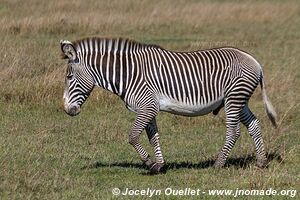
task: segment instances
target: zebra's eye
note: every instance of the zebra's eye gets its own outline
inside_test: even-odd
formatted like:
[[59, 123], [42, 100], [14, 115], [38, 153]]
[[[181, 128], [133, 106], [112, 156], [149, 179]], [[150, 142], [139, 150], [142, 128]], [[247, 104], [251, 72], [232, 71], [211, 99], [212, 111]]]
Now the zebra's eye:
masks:
[[68, 80], [71, 80], [73, 78], [73, 74], [69, 74], [66, 76]]

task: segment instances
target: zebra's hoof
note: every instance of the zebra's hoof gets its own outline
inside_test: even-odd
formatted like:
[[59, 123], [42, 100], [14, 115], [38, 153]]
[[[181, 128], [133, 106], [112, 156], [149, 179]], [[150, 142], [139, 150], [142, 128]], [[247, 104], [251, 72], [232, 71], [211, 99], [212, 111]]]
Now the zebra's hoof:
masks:
[[150, 173], [151, 175], [163, 173], [166, 173], [166, 171], [164, 167], [163, 168], [164, 164], [162, 163], [153, 163], [151, 167], [150, 168]]
[[256, 165], [257, 167], [262, 168], [266, 168], [268, 163], [267, 160], [268, 159], [260, 159], [262, 160], [257, 160]]
[[148, 160], [143, 163], [148, 167], [150, 167], [154, 164], [156, 164], [149, 158]]
[[219, 163], [215, 162], [213, 166], [215, 168], [220, 168], [224, 167], [224, 164]]

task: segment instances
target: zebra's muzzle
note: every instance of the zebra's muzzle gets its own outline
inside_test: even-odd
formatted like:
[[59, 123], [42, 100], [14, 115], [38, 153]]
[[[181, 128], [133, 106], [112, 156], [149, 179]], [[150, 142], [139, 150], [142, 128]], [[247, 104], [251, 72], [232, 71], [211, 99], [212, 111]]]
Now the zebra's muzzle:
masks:
[[65, 111], [68, 115], [73, 116], [75, 116], [79, 114], [80, 112], [80, 106], [76, 105], [71, 105], [66, 109], [65, 110]]

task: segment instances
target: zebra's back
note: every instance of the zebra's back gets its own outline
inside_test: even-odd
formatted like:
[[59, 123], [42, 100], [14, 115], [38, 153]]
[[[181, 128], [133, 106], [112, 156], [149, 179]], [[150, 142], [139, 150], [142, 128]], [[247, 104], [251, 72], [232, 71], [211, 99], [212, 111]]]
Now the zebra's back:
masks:
[[257, 78], [260, 76], [260, 71], [256, 65], [258, 64], [252, 56], [240, 50], [228, 47], [192, 52], [174, 52], [158, 48], [150, 48], [148, 59], [147, 80], [149, 87], [157, 92], [161, 110], [183, 115], [204, 115], [216, 109], [222, 104], [226, 88], [239, 77], [247, 78], [249, 73]]

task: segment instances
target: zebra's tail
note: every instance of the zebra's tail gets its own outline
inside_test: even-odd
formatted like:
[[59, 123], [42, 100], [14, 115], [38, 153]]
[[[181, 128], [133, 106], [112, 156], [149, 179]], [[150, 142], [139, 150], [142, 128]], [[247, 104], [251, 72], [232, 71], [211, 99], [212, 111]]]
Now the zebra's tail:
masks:
[[262, 94], [262, 97], [266, 111], [267, 115], [271, 122], [274, 127], [277, 128], [277, 124], [276, 121], [277, 115], [274, 108], [271, 103], [267, 96], [266, 92], [265, 85], [263, 78], [263, 77], [262, 75], [260, 82]]

